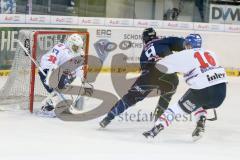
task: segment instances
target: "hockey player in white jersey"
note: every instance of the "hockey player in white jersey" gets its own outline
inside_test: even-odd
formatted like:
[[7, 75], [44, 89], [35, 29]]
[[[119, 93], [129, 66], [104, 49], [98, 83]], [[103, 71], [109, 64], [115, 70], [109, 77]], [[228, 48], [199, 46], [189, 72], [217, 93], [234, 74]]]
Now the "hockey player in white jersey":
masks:
[[[42, 83], [47, 91], [50, 93], [50, 96], [45, 99], [42, 103], [43, 103], [43, 105], [40, 112], [38, 113], [42, 116], [53, 117], [55, 117], [54, 108], [53, 104], [52, 99], [55, 95], [56, 98], [56, 95], [53, 90], [53, 89], [49, 87], [49, 78], [51, 75], [53, 70], [72, 58], [79, 55], [83, 58], [84, 58], [83, 45], [83, 41], [80, 35], [76, 34], [73, 34], [69, 36], [65, 42], [66, 43], [61, 43], [57, 44], [50, 50], [45, 54], [42, 56], [40, 65], [43, 70], [46, 74], [47, 76], [43, 75], [43, 73], [39, 72], [40, 80], [41, 78]], [[83, 78], [83, 70], [81, 65], [79, 68], [78, 68], [73, 72], [69, 74], [65, 77], [63, 81], [59, 82], [59, 86], [63, 87], [67, 84], [69, 84], [77, 77]]]
[[226, 81], [227, 83], [226, 74], [224, 68], [220, 66], [218, 59], [215, 53], [211, 51], [201, 48], [202, 40], [200, 34], [191, 34], [185, 38], [185, 46], [186, 50], [180, 52], [175, 54], [170, 55], [158, 61], [155, 67], [162, 72], [167, 73], [172, 73], [176, 72], [183, 73], [185, 81], [189, 86], [190, 88], [175, 105], [170, 106], [159, 118], [155, 123], [154, 127], [149, 131], [142, 133], [146, 137], [154, 137], [161, 131], [167, 127], [173, 122], [174, 118], [168, 118], [170, 117], [174, 117], [179, 114], [189, 114], [193, 113], [196, 118], [197, 122], [196, 127], [192, 134], [193, 139], [196, 140], [200, 138], [204, 132], [205, 128], [206, 114], [206, 110], [216, 108], [220, 106], [224, 100], [226, 95]]

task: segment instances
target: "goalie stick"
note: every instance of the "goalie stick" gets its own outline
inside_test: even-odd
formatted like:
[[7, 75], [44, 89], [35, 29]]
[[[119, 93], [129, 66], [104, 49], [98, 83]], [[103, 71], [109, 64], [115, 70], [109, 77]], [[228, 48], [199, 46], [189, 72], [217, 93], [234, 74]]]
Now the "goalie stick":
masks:
[[[64, 94], [62, 94], [55, 89], [54, 90], [54, 91], [61, 100], [65, 102], [63, 103], [67, 104], [65, 105], [69, 107], [69, 112], [73, 114], [77, 114], [81, 112], [81, 111], [78, 110], [72, 105], [73, 104], [78, 100], [76, 99], [72, 102], [74, 103], [70, 104], [69, 105], [68, 100], [62, 95]], [[18, 40], [17, 41], [20, 46], [24, 51], [25, 53], [35, 65], [44, 76], [48, 76], [46, 74], [41, 67], [30, 54], [26, 47]]]
[[23, 50], [24, 50], [26, 56], [27, 55], [30, 59], [36, 66], [44, 76], [48, 76], [46, 74], [40, 66], [32, 57], [27, 49], [28, 48], [24, 48], [26, 47], [18, 40], [17, 41], [18, 43]]

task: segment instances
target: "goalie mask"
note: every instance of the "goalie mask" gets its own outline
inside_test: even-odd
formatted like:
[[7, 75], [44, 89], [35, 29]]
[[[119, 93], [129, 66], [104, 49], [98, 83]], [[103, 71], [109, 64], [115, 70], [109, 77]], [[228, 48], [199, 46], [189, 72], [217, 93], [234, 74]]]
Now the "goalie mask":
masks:
[[73, 34], [67, 38], [66, 43], [66, 44], [69, 48], [73, 54], [82, 54], [81, 51], [82, 53], [83, 45], [83, 41], [80, 35], [76, 34]]

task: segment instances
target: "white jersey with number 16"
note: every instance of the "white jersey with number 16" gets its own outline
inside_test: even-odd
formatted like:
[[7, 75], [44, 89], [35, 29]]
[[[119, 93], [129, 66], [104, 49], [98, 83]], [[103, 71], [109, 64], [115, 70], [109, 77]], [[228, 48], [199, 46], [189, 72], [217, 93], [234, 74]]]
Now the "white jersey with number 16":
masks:
[[226, 75], [224, 68], [220, 66], [219, 61], [215, 53], [212, 52], [201, 48], [198, 48], [194, 49], [188, 49], [168, 56], [164, 58], [157, 62], [156, 67], [162, 72], [161, 67], [157, 67], [160, 66], [164, 66], [164, 72], [169, 73], [179, 72], [184, 74], [184, 78], [187, 84], [193, 89], [200, 89], [215, 85], [221, 83], [227, 82]]

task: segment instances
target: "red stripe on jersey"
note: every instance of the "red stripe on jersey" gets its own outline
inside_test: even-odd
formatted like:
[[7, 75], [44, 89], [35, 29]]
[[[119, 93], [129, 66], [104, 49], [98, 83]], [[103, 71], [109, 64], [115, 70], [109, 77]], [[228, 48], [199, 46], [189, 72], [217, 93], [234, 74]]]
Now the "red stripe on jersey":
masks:
[[198, 111], [193, 115], [197, 116], [195, 115], [205, 112], [203, 113], [207, 114], [207, 111], [204, 109]]

